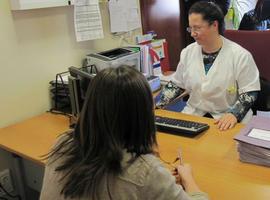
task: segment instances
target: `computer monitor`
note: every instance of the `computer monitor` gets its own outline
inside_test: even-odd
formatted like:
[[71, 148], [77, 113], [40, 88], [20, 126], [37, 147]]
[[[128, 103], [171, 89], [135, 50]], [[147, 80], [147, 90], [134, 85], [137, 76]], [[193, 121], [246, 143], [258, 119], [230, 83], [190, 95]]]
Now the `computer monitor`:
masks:
[[88, 73], [87, 70], [79, 69], [75, 67], [69, 67], [69, 71], [70, 75], [68, 78], [68, 82], [69, 88], [70, 98], [72, 113], [74, 116], [79, 117], [79, 115], [83, 106], [84, 101], [87, 91], [92, 79], [93, 79], [95, 75], [93, 74]]

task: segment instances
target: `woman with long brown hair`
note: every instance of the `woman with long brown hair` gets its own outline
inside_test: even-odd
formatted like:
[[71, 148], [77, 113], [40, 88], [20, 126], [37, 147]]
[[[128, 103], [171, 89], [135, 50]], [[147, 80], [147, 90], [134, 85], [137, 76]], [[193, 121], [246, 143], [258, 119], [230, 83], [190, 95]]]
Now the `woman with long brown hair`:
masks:
[[176, 200], [190, 200], [188, 199], [206, 200], [208, 196], [200, 191], [192, 176], [190, 165], [178, 165], [176, 176], [181, 179], [181, 184], [177, 184], [173, 175], [164, 167], [155, 155], [155, 149], [157, 149], [156, 136], [156, 132], [154, 120], [153, 100], [151, 91], [147, 81], [143, 75], [133, 68], [126, 66], [122, 66], [116, 69], [110, 68], [106, 69], [98, 73], [96, 77], [92, 80], [88, 89], [80, 118], [75, 130], [65, 134], [61, 137], [50, 154], [48, 162], [46, 166], [43, 185], [40, 198], [42, 200], [62, 200], [67, 199], [82, 200], [97, 199], [104, 200], [108, 199], [121, 200], [149, 199], [157, 200], [161, 199]]

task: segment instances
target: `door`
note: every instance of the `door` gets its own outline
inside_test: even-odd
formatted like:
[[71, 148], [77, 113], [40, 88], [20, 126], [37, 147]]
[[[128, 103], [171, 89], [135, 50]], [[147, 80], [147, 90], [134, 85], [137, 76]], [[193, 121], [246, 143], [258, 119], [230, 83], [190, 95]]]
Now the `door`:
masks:
[[185, 41], [184, 21], [180, 19], [180, 0], [170, 0], [171, 1], [163, 0], [140, 0], [141, 11], [142, 19], [143, 33], [147, 33], [145, 32], [154, 30], [157, 34], [157, 38], [164, 38], [168, 41], [168, 46], [170, 66], [170, 70], [175, 70], [179, 61], [180, 51], [186, 46]]

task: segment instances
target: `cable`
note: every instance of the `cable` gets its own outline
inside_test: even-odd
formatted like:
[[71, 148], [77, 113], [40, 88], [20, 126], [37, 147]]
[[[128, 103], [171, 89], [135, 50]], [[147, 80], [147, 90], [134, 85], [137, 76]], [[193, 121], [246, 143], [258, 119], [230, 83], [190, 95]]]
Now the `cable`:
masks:
[[[2, 191], [4, 191], [4, 193], [8, 196], [13, 198], [17, 198], [18, 200], [22, 200], [21, 199], [20, 195], [13, 195], [8, 192], [3, 186], [0, 182], [0, 189], [1, 187]], [[0, 198], [3, 198], [3, 200], [8, 200], [8, 199], [1, 197]]]

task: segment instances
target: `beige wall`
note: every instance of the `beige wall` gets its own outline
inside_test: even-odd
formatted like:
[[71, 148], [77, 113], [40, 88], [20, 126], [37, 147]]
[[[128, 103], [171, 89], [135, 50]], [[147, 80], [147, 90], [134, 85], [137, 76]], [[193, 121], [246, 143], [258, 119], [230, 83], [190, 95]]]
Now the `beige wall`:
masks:
[[[119, 38], [112, 37], [109, 31], [109, 23], [107, 5], [106, 3], [100, 3], [105, 34], [105, 38], [99, 40], [76, 43], [75, 39], [73, 23], [73, 7], [71, 6], [21, 11], [10, 11], [9, 0], [1, 0], [0, 3], [0, 72], [1, 76], [0, 81], [0, 128], [44, 112], [50, 108], [48, 85], [49, 81], [53, 79], [56, 73], [64, 71], [70, 66], [80, 66], [82, 60], [88, 52], [103, 50], [119, 46]], [[140, 33], [139, 29], [136, 33]]]

